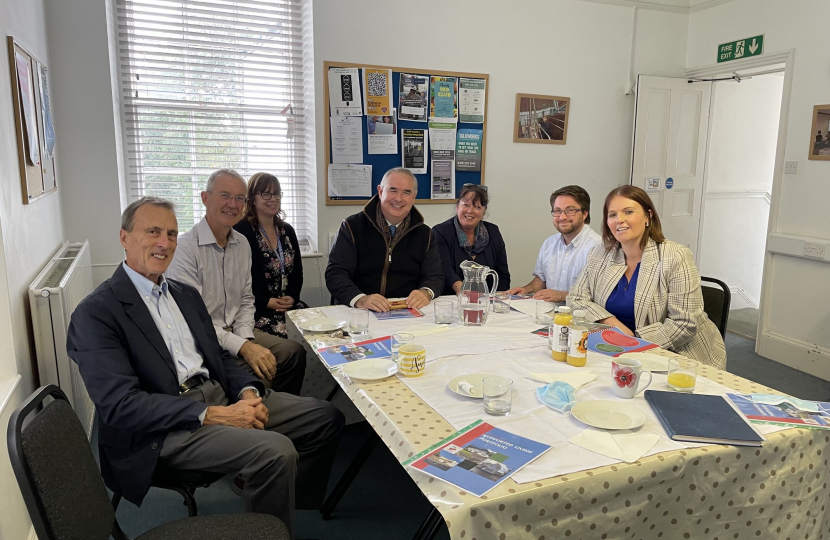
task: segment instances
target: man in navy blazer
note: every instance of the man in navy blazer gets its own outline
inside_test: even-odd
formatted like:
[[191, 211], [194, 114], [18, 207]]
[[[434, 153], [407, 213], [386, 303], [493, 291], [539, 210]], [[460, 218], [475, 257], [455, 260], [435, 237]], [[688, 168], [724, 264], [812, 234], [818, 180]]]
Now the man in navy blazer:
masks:
[[[146, 197], [129, 205], [122, 216], [121, 242], [126, 252], [126, 261], [77, 307], [71, 318], [67, 343], [68, 353], [78, 366], [90, 396], [96, 406], [102, 474], [109, 488], [139, 505], [150, 488], [151, 477], [159, 462], [170, 468], [204, 470], [240, 474], [245, 483], [242, 495], [246, 510], [273, 514], [283, 520], [293, 535], [295, 506], [310, 509], [321, 504], [343, 422], [343, 415], [328, 402], [265, 390], [260, 381], [239, 367], [229, 353], [220, 346], [207, 310], [195, 288], [163, 277], [176, 248], [178, 230], [172, 202]], [[303, 489], [295, 498], [295, 485]]]

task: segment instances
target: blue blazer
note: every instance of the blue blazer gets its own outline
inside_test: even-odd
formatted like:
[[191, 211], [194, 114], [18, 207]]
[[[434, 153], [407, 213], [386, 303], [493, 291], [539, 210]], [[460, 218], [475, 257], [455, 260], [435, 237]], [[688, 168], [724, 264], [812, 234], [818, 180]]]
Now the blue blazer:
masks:
[[[179, 430], [195, 431], [201, 427], [199, 416], [208, 405], [179, 395], [176, 367], [164, 341], [140, 295], [123, 268], [119, 266], [113, 275], [80, 303], [72, 315], [67, 338], [67, 352], [78, 366], [88, 392], [96, 407], [102, 476], [110, 489], [139, 505], [149, 489], [151, 478], [167, 434]], [[262, 383], [239, 367], [229, 353], [220, 346], [206, 307], [195, 288], [169, 279], [169, 289], [188, 325], [211, 378], [222, 386], [230, 401], [234, 402], [243, 387], [250, 385], [265, 393]]]
[[[465, 251], [460, 247], [453, 222], [454, 217], [432, 228], [434, 233], [441, 261], [444, 277], [444, 294], [453, 295], [452, 285], [457, 281], [463, 281], [463, 273], [460, 268], [460, 264], [466, 260], [472, 260]], [[510, 288], [510, 277], [505, 243], [497, 226], [489, 222], [482, 221], [489, 235], [489, 242], [483, 251], [476, 256], [475, 262], [487, 266], [496, 271], [499, 277], [498, 290], [506, 290]], [[490, 287], [492, 282], [488, 280]]]

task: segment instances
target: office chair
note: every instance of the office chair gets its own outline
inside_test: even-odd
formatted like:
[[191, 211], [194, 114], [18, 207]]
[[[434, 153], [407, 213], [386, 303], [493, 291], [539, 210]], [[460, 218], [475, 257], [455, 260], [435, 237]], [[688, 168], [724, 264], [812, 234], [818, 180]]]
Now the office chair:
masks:
[[[705, 312], [709, 318], [718, 328], [724, 340], [726, 331], [731, 301], [731, 292], [728, 286], [722, 281], [715, 278], [701, 277], [701, 286]], [[714, 286], [708, 285], [709, 283], [714, 284]]]
[[[131, 540], [120, 528], [84, 430], [63, 392], [55, 384], [40, 388], [14, 411], [8, 425], [7, 442], [11, 463], [36, 533], [40, 540], [61, 540], [75, 538], [94, 540]], [[217, 540], [289, 540], [288, 532], [282, 521], [270, 514], [238, 513], [184, 518], [164, 524], [140, 535], [136, 540], [151, 540], [195, 538]], [[42, 405], [42, 409], [23, 427], [24, 420]], [[43, 406], [46, 397], [55, 398]]]

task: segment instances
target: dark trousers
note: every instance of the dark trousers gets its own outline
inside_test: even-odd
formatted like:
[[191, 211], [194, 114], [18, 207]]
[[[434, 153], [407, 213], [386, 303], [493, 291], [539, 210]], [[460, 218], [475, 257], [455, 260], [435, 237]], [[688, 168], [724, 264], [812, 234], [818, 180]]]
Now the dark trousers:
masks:
[[[277, 373], [273, 380], [260, 379], [266, 388], [270, 388], [276, 392], [284, 392], [296, 395], [300, 394], [305, 375], [306, 363], [306, 351], [300, 343], [267, 333], [254, 328], [254, 343], [269, 349], [276, 359]], [[256, 377], [256, 375], [248, 363], [241, 356], [236, 359], [238, 365]]]
[[[241, 497], [247, 511], [271, 514], [283, 519], [293, 539], [295, 508], [306, 509], [319, 508], [324, 498], [330, 472], [344, 420], [342, 413], [326, 401], [267, 390], [262, 400], [269, 411], [269, 419], [264, 430], [211, 425], [202, 427], [195, 432], [179, 431], [171, 432], [165, 440], [160, 457], [166, 467], [178, 469], [188, 469], [240, 474], [246, 483]], [[213, 406], [226, 406], [230, 402], [219, 384], [210, 380], [184, 395]]]

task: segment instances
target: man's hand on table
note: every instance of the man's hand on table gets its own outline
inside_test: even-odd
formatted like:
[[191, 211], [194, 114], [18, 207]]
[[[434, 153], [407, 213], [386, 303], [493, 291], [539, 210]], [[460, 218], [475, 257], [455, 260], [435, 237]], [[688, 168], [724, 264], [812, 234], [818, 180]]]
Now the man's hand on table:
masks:
[[406, 300], [406, 304], [408, 308], [413, 308], [418, 309], [429, 304], [431, 299], [429, 293], [422, 289], [418, 289], [412, 291]]
[[[211, 425], [219, 425], [244, 428], [247, 429], [263, 429], [268, 420], [268, 410], [262, 403], [262, 398], [255, 398], [253, 399], [242, 399], [232, 405], [226, 406], [209, 406], [206, 411], [203, 423], [204, 426]], [[242, 396], [256, 395], [251, 391], [246, 391]]]
[[568, 292], [569, 291], [558, 291], [550, 289], [542, 289], [534, 294], [532, 298], [535, 300], [551, 302], [565, 302]]
[[355, 302], [355, 308], [368, 309], [377, 312], [386, 312], [390, 311], [391, 305], [385, 297], [379, 294], [370, 294], [362, 297]]
[[239, 350], [239, 355], [250, 365], [257, 377], [268, 380], [272, 380], [276, 374], [277, 370], [276, 360], [272, 353], [268, 349], [250, 341], [246, 341]]

